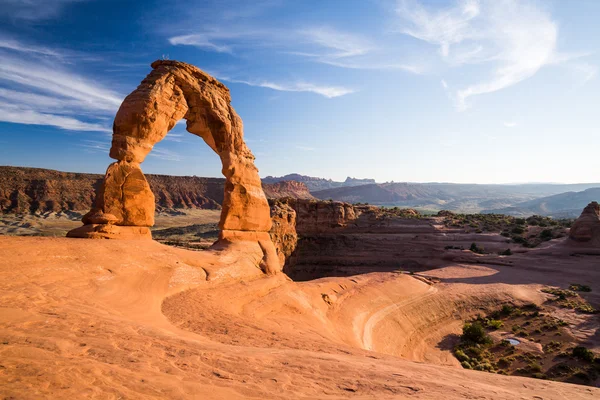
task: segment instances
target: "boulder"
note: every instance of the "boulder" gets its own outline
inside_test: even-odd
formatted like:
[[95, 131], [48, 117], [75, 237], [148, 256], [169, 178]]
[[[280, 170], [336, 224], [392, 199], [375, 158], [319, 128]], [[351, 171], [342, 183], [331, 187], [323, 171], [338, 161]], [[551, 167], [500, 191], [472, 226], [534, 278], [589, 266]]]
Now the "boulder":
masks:
[[578, 219], [573, 224], [570, 230], [569, 235], [570, 240], [580, 243], [583, 243], [593, 247], [600, 247], [600, 205], [595, 201], [590, 203], [586, 206]]

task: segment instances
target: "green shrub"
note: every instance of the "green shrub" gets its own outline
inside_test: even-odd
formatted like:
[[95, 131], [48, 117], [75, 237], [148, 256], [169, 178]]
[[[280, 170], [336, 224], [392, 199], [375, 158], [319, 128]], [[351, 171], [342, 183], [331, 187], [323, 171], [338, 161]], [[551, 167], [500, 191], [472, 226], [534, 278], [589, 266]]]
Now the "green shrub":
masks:
[[499, 252], [499, 255], [508, 256], [512, 255], [513, 254], [511, 250], [509, 249], [507, 249], [504, 251]]
[[552, 230], [550, 229], [546, 229], [540, 232], [540, 238], [545, 241], [548, 241], [552, 239], [553, 237]]
[[465, 323], [463, 327], [463, 333], [460, 339], [465, 342], [469, 342], [479, 344], [488, 344], [492, 342], [491, 339], [483, 327], [479, 322], [475, 322], [471, 323]]
[[539, 363], [535, 362], [533, 362], [528, 365], [528, 369], [533, 372], [540, 372], [542, 371], [542, 367]]
[[593, 362], [595, 357], [594, 353], [582, 346], [578, 346], [573, 349], [572, 354], [575, 357], [589, 362]]
[[592, 291], [590, 287], [590, 286], [573, 283], [569, 286], [569, 290], [576, 291], [586, 292], [590, 292]]
[[462, 361], [464, 362], [461, 362], [461, 366], [466, 369], [472, 369], [472, 367], [470, 363], [466, 361]]
[[456, 349], [455, 351], [455, 355], [458, 360], [462, 362], [466, 362], [470, 361], [470, 357], [469, 357], [460, 349]]
[[496, 330], [502, 327], [503, 326], [503, 322], [500, 320], [491, 319], [486, 322], [486, 327]]
[[474, 253], [480, 254], [484, 254], [484, 248], [482, 247], [478, 247], [476, 243], [472, 243], [470, 247], [470, 251], [471, 251]]

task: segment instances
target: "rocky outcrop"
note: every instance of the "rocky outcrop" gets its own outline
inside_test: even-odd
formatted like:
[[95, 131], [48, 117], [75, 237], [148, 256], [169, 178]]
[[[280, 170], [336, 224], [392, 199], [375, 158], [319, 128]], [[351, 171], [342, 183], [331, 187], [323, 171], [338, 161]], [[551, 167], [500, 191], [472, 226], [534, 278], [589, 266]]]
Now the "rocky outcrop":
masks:
[[332, 231], [333, 229], [345, 227], [357, 219], [360, 214], [355, 207], [347, 203], [331, 201], [305, 200], [299, 199], [285, 199], [286, 203], [296, 212], [296, 229], [299, 234], [308, 234], [328, 232]]
[[569, 233], [569, 237], [571, 241], [588, 245], [592, 247], [600, 247], [600, 205], [595, 201], [590, 203], [586, 206], [578, 219], [573, 224]]
[[297, 246], [298, 236], [296, 229], [297, 219], [296, 211], [285, 202], [274, 200], [269, 200], [270, 206], [272, 223], [272, 227], [270, 231], [270, 236], [275, 246], [279, 261], [281, 265], [293, 263], [292, 257]]
[[[89, 215], [108, 223], [102, 224], [89, 223], [67, 234], [72, 237], [96, 237], [103, 229], [116, 224], [120, 229], [146, 227], [152, 222], [146, 217], [149, 205], [154, 209], [154, 201], [149, 201], [149, 195], [139, 164], [143, 162], [155, 144], [162, 140], [181, 118], [185, 118], [187, 122], [186, 128], [189, 132], [202, 138], [209, 147], [219, 155], [225, 180], [225, 186], [220, 223], [220, 233], [218, 246], [222, 251], [231, 242], [256, 242], [264, 255], [260, 266], [266, 273], [273, 274], [280, 270], [277, 254], [269, 235], [271, 227], [270, 211], [254, 161], [254, 156], [244, 142], [242, 121], [231, 105], [230, 92], [224, 85], [194, 66], [176, 61], [160, 60], [152, 64], [153, 70], [131, 94], [126, 97], [115, 117], [112, 144], [109, 156], [119, 161], [109, 166], [94, 206]], [[138, 197], [145, 192], [148, 196], [145, 200]], [[114, 210], [121, 211], [121, 215], [112, 214]], [[128, 196], [136, 197], [130, 200], [122, 198]], [[121, 200], [112, 197], [121, 195]], [[84, 223], [92, 221], [84, 218]]]
[[267, 184], [263, 183], [263, 189], [267, 198], [271, 199], [288, 198], [286, 197], [301, 199], [315, 199], [310, 193], [307, 187], [304, 183], [300, 182], [292, 181], [282, 181], [277, 183]]

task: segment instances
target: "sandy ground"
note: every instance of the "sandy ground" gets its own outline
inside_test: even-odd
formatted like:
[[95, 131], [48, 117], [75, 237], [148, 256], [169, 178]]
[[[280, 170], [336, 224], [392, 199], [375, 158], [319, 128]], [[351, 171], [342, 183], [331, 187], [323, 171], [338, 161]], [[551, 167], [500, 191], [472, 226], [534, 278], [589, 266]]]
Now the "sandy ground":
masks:
[[[0, 235], [21, 236], [33, 236], [64, 237], [69, 230], [77, 228], [82, 225], [81, 218], [87, 211], [79, 212], [50, 212], [39, 214], [25, 214], [21, 215], [9, 214], [0, 214]], [[151, 230], [157, 230], [174, 227], [181, 227], [194, 224], [211, 224], [218, 223], [221, 211], [217, 210], [188, 209], [181, 211], [172, 210], [163, 212], [157, 212], [155, 218], [155, 224]]]
[[[180, 398], [353, 398], [478, 399], [599, 399], [600, 390], [595, 388], [472, 371], [459, 368], [450, 353], [452, 335], [460, 332], [461, 321], [475, 313], [506, 301], [543, 302], [540, 284], [569, 284], [575, 274], [579, 282], [599, 286], [598, 256], [569, 256], [569, 251], [556, 247], [519, 255], [510, 266], [455, 262], [421, 274], [439, 278], [439, 284], [405, 274], [382, 272], [293, 283], [285, 274], [267, 278], [244, 257], [244, 249], [227, 255], [178, 249], [147, 241], [100, 241], [62, 238], [0, 237], [0, 395], [4, 398], [27, 399], [52, 398], [97, 398], [101, 399]], [[581, 321], [588, 328], [578, 333], [593, 346], [598, 346], [598, 324]], [[594, 303], [599, 299], [593, 291], [589, 300]]]

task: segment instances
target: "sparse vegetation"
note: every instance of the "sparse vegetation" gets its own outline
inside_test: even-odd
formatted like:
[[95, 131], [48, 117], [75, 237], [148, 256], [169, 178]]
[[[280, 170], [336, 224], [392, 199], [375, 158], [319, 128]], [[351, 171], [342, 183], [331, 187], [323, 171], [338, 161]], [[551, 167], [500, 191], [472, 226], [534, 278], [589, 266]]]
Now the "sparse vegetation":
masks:
[[528, 218], [517, 218], [510, 216], [499, 214], [466, 214], [440, 213], [437, 215], [445, 217], [444, 223], [448, 227], [461, 228], [470, 232], [481, 233], [492, 233], [496, 232], [505, 237], [509, 238], [515, 243], [520, 244], [525, 247], [536, 247], [542, 242], [561, 237], [566, 236], [566, 229], [570, 227], [573, 221], [570, 219], [559, 219], [555, 220], [549, 217], [536, 216], [532, 216]]
[[470, 251], [477, 254], [485, 254], [485, 251], [483, 247], [479, 247], [476, 243], [472, 243], [470, 247]]
[[[459, 342], [454, 349], [454, 354], [464, 368], [501, 374], [525, 376], [540, 379], [547, 379], [584, 384], [591, 384], [597, 379], [600, 368], [600, 359], [590, 350], [582, 346], [572, 347], [571, 343], [575, 340], [565, 328], [567, 323], [550, 315], [546, 309], [533, 304], [516, 305], [512, 304], [506, 304], [486, 316], [479, 316], [474, 320], [466, 322]], [[533, 351], [531, 347], [522, 344], [514, 345], [505, 339], [493, 341], [490, 332], [499, 331], [499, 335], [507, 335], [501, 331], [508, 328], [522, 341], [538, 342], [542, 347], [543, 352]], [[578, 295], [572, 291], [548, 287], [544, 292], [570, 299]]]
[[576, 291], [587, 292], [591, 292], [592, 290], [590, 286], [574, 283], [569, 286], [569, 290]]
[[[566, 290], [558, 288], [546, 288], [541, 291], [555, 296], [557, 296], [550, 301], [563, 308], [567, 308], [588, 314], [594, 314], [599, 312], [577, 293], [573, 290]], [[569, 287], [580, 289], [580, 285], [573, 284]], [[591, 288], [584, 285], [584, 292]]]

